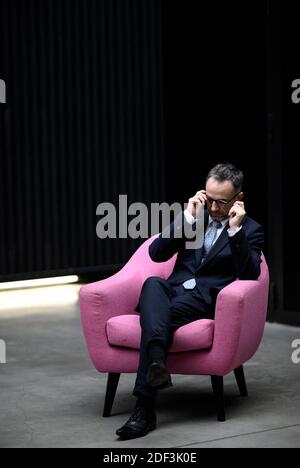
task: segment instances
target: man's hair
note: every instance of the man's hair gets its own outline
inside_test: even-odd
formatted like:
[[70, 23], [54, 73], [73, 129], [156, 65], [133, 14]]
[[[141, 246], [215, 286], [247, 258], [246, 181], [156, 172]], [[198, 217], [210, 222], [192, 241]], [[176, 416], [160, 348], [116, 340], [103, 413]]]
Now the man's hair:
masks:
[[223, 164], [218, 164], [209, 171], [206, 181], [210, 178], [213, 178], [220, 182], [229, 181], [232, 183], [236, 192], [240, 192], [242, 190], [244, 175], [243, 177], [243, 172], [230, 163]]

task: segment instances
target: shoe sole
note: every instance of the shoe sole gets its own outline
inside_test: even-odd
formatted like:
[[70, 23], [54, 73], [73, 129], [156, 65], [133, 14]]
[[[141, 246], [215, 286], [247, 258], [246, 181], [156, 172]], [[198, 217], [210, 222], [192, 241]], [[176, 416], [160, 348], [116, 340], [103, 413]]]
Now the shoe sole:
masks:
[[157, 390], [162, 390], [172, 387], [173, 385], [172, 381], [169, 381], [165, 383], [158, 386], [153, 387], [151, 388], [155, 388]]
[[134, 434], [129, 434], [119, 435], [117, 434], [119, 438], [123, 439], [124, 440], [128, 440], [142, 437], [147, 435], [149, 432], [154, 430], [155, 428], [156, 430], [156, 423], [153, 423], [144, 431], [138, 435]]
[[170, 376], [167, 371], [163, 372], [162, 371], [161, 367], [157, 366], [158, 367], [154, 367], [151, 369], [151, 373], [147, 380], [149, 382], [147, 382], [151, 387], [158, 388], [156, 387], [166, 388], [170, 386], [172, 386], [172, 384]]

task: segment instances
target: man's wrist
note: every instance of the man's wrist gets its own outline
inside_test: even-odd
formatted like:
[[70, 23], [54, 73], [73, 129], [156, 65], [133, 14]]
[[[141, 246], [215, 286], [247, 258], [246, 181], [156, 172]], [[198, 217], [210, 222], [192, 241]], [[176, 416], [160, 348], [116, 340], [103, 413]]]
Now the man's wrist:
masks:
[[235, 234], [241, 230], [242, 226], [238, 226], [240, 227], [231, 227], [227, 229], [227, 230], [229, 237], [233, 237]]
[[188, 210], [187, 208], [184, 212], [184, 214], [185, 218], [188, 223], [189, 224], [193, 224], [196, 220], [193, 216]]

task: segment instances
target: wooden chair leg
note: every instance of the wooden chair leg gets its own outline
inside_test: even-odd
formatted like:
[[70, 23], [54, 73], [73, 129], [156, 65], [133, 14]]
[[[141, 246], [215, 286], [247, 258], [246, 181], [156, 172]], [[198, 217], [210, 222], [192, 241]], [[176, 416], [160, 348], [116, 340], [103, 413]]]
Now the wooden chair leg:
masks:
[[107, 383], [105, 400], [103, 413], [103, 417], [107, 417], [111, 416], [111, 411], [116, 393], [120, 377], [120, 373], [109, 373]]
[[211, 376], [211, 379], [214, 397], [216, 405], [217, 413], [217, 417], [218, 421], [223, 422], [226, 420], [225, 415], [224, 394], [224, 390], [223, 377], [221, 376]]
[[243, 366], [237, 367], [234, 371], [235, 376], [238, 386], [241, 396], [245, 396], [244, 397], [248, 396], [248, 394], [246, 382], [244, 373]]

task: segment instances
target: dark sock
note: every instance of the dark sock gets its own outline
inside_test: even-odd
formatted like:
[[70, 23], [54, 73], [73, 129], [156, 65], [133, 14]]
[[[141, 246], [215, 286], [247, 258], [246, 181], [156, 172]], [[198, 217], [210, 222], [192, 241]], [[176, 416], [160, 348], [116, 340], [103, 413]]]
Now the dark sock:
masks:
[[158, 340], [154, 340], [149, 343], [148, 348], [148, 354], [150, 362], [157, 361], [165, 361], [165, 349], [162, 341]]

